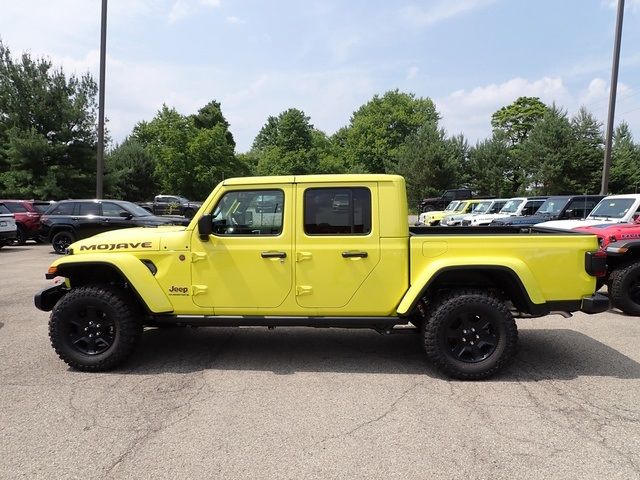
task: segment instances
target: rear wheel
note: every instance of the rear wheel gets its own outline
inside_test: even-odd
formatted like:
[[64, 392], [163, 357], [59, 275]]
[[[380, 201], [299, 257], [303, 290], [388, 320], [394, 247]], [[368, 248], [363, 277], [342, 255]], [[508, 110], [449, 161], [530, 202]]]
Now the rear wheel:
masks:
[[438, 301], [430, 310], [429, 320], [423, 324], [424, 347], [427, 355], [437, 368], [447, 375], [458, 379], [473, 380], [488, 378], [502, 369], [513, 359], [517, 346], [517, 329], [514, 319], [503, 301], [486, 291], [480, 290], [459, 290], [452, 293]]
[[52, 241], [52, 245], [56, 253], [64, 254], [69, 245], [73, 243], [75, 239], [74, 235], [69, 231], [60, 231], [53, 236]]
[[621, 310], [628, 315], [640, 316], [640, 261], [614, 270], [610, 273], [608, 287], [610, 298], [613, 306]]
[[139, 341], [142, 331], [142, 324], [137, 316], [138, 309], [126, 291], [107, 285], [93, 285], [76, 288], [63, 297], [53, 309], [49, 323], [49, 334], [52, 346], [60, 358], [73, 368], [85, 371], [105, 371], [118, 366], [130, 356]]

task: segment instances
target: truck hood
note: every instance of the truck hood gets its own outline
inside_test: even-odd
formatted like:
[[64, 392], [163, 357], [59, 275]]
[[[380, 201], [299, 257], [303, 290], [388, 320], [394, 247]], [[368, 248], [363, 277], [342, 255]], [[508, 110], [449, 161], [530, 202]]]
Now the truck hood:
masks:
[[518, 216], [511, 216], [498, 219], [496, 221], [503, 224], [508, 225], [516, 225], [520, 224], [531, 225], [536, 224], [542, 222], [550, 221], [557, 217], [549, 214], [540, 214], [542, 215]]
[[79, 254], [101, 252], [125, 251], [129, 252], [136, 251], [155, 251], [160, 250], [161, 243], [161, 239], [168, 234], [174, 232], [182, 232], [186, 228], [182, 226], [163, 226], [155, 228], [148, 228], [144, 227], [136, 228], [130, 228], [108, 231], [71, 244], [69, 248], [72, 250], [74, 255]]

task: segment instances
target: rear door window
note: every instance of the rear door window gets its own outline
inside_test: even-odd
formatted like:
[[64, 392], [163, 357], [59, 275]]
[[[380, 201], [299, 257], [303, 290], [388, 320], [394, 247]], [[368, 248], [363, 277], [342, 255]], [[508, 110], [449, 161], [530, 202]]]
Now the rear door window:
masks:
[[21, 203], [13, 202], [4, 202], [5, 206], [13, 213], [24, 213], [28, 212], [27, 208], [22, 205]]
[[371, 193], [368, 188], [356, 187], [352, 188], [310, 188], [304, 191], [304, 230], [306, 234], [313, 235], [368, 235], [371, 231]]
[[91, 215], [96, 216], [100, 216], [100, 205], [96, 202], [79, 202], [79, 215], [84, 216], [89, 216]]

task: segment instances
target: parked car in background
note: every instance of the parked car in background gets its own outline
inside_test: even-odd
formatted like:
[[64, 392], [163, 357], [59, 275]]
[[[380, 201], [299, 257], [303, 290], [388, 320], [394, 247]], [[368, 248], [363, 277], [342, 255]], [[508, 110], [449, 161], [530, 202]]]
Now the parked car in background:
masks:
[[0, 200], [10, 212], [14, 214], [17, 230], [16, 239], [12, 242], [18, 245], [23, 245], [28, 239], [34, 239], [39, 241], [40, 221], [41, 215], [51, 206], [51, 202], [46, 201], [26, 200], [17, 200], [9, 199], [7, 200]]
[[180, 215], [190, 219], [194, 216], [203, 203], [199, 202], [191, 201], [181, 196], [173, 195], [157, 195], [152, 202], [144, 202], [137, 204], [155, 215]]
[[464, 207], [462, 200], [454, 200], [443, 210], [433, 210], [426, 212], [422, 212], [418, 217], [418, 222], [415, 226], [422, 226], [427, 225], [432, 227], [440, 224], [440, 221], [445, 215], [453, 213]]
[[606, 263], [607, 269], [606, 275], [599, 284], [607, 283], [607, 289], [612, 305], [629, 315], [640, 316], [640, 224], [634, 222], [621, 224], [617, 223], [612, 223], [578, 227], [573, 230], [598, 235], [601, 250], [606, 254], [607, 261]]
[[462, 226], [487, 226], [496, 219], [514, 216], [518, 216], [533, 215], [545, 201], [547, 197], [516, 197], [508, 200], [503, 207], [498, 213], [468, 216], [462, 219]]
[[585, 219], [577, 219], [549, 221], [536, 224], [535, 226], [559, 230], [571, 230], [575, 228], [603, 224], [628, 223], [633, 223], [640, 215], [640, 194], [625, 194], [608, 196], [602, 199]]
[[142, 227], [154, 227], [166, 225], [187, 225], [190, 221], [181, 217], [163, 217], [155, 216], [140, 206], [127, 201], [109, 200], [65, 200], [59, 202], [46, 211], [41, 218], [41, 235], [50, 242], [57, 253], [64, 253], [67, 247], [73, 242], [104, 232], [121, 228]]
[[433, 211], [441, 211], [454, 200], [466, 200], [472, 198], [472, 193], [470, 189], [466, 188], [462, 188], [458, 189], [453, 189], [445, 190], [440, 197], [425, 198], [419, 203], [418, 208], [419, 213]]
[[441, 224], [444, 226], [461, 226], [462, 221], [465, 217], [470, 215], [472, 216], [476, 215], [496, 213], [500, 211], [507, 201], [507, 199], [488, 199], [486, 200], [477, 200], [472, 202], [474, 202], [470, 212], [450, 215], [445, 216]]
[[17, 231], [14, 215], [8, 210], [4, 204], [0, 203], [0, 248], [15, 240]]
[[493, 220], [490, 224], [492, 226], [507, 226], [530, 227], [536, 224], [547, 221], [567, 219], [584, 219], [604, 197], [603, 195], [579, 195], [573, 196], [565, 195], [563, 196], [553, 196], [548, 198], [533, 215], [514, 217], [506, 217]]

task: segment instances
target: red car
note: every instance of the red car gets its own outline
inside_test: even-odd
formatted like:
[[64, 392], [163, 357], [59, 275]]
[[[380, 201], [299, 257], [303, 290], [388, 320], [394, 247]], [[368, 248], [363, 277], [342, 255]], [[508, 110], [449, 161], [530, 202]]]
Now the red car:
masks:
[[601, 249], [607, 256], [607, 268], [606, 281], [610, 298], [612, 305], [629, 315], [640, 316], [640, 223], [616, 224], [608, 224], [579, 227], [572, 230], [598, 235]]
[[50, 207], [51, 202], [30, 200], [0, 200], [14, 215], [17, 228], [17, 237], [13, 244], [22, 245], [29, 239], [33, 239], [39, 241], [38, 235], [40, 230], [40, 218], [46, 209]]

